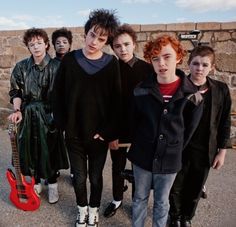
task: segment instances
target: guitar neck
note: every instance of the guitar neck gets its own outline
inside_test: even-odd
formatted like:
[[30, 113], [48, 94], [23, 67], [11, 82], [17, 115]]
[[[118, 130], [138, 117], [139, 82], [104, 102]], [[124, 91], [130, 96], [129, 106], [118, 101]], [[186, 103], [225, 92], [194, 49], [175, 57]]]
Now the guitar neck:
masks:
[[21, 169], [20, 168], [19, 153], [17, 147], [17, 142], [16, 135], [15, 135], [9, 140], [11, 140], [12, 152], [12, 159], [15, 170], [15, 174], [17, 183], [17, 185], [22, 185]]

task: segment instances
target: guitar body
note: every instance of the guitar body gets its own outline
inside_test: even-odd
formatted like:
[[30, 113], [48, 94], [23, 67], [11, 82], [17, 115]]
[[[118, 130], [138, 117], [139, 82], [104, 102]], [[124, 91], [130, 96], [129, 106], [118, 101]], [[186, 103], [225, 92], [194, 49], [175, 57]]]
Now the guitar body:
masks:
[[13, 123], [9, 125], [9, 129], [8, 131], [10, 138], [12, 149], [12, 157], [13, 165], [15, 169], [15, 175], [11, 169], [8, 169], [6, 175], [10, 185], [11, 189], [10, 195], [9, 197], [12, 202], [16, 207], [25, 211], [33, 211], [39, 208], [40, 204], [40, 200], [35, 191], [34, 190], [35, 179], [32, 177], [30, 182], [26, 181], [25, 177], [21, 174], [20, 164], [19, 159], [19, 153], [17, 143], [17, 128], [16, 124]]
[[16, 207], [25, 211], [33, 211], [39, 208], [40, 204], [40, 200], [38, 196], [34, 190], [34, 185], [35, 181], [33, 177], [31, 178], [31, 182], [28, 182], [26, 181], [24, 176], [22, 174], [22, 185], [18, 186], [17, 183], [15, 176], [11, 170], [9, 169], [8, 168], [6, 175], [11, 188], [10, 196], [9, 197], [11, 201]]

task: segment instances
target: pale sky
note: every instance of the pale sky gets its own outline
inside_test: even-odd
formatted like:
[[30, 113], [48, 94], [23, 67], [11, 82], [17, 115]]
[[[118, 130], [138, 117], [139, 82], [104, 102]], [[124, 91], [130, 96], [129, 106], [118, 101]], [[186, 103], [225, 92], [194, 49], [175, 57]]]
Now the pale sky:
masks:
[[227, 22], [236, 21], [236, 0], [55, 0], [40, 0], [36, 1], [32, 0], [6, 0], [1, 2], [0, 9], [0, 30], [12, 30], [25, 29], [33, 27], [39, 27], [43, 28], [52, 27], [76, 27], [84, 25], [88, 17], [89, 12], [94, 9], [104, 8], [116, 10], [121, 23], [138, 24], [160, 24], [164, 23], [199, 22]]

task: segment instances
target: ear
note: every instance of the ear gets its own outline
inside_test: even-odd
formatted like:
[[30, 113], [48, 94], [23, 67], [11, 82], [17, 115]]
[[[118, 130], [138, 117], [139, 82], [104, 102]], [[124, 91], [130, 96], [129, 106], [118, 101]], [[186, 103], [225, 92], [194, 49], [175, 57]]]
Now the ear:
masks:
[[215, 64], [212, 64], [211, 69], [211, 70], [215, 70]]

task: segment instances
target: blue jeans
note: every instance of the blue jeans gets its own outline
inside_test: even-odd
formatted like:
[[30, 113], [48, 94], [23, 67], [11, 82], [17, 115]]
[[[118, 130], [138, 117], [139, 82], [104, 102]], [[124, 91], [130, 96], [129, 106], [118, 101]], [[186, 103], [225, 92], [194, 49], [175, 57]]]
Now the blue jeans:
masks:
[[148, 198], [149, 200], [150, 191], [153, 187], [154, 192], [153, 197], [154, 195], [153, 218], [153, 227], [165, 227], [167, 220], [169, 208], [169, 193], [177, 173], [167, 174], [154, 174], [151, 172], [143, 169], [133, 164], [134, 177], [135, 181], [135, 190], [132, 207], [132, 227], [145, 227], [145, 221], [147, 214]]

